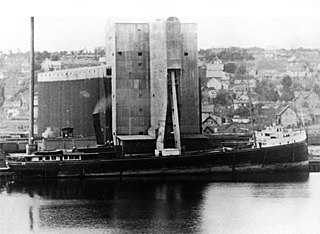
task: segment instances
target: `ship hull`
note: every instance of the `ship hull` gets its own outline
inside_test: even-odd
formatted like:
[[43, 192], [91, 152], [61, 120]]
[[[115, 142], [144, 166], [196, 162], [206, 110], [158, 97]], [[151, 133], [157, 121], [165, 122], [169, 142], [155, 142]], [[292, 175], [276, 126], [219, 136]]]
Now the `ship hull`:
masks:
[[197, 174], [210, 174], [265, 173], [290, 172], [309, 172], [307, 144], [304, 140], [303, 142], [263, 148], [251, 149], [244, 149], [235, 151], [223, 152], [217, 152], [213, 151], [188, 153], [180, 156], [145, 157], [141, 158], [133, 157], [127, 157], [119, 159], [97, 160], [61, 161], [31, 162], [9, 162], [10, 169], [15, 172], [18, 177], [83, 177], [115, 177], [138, 176], [156, 176], [177, 175], [179, 176]]

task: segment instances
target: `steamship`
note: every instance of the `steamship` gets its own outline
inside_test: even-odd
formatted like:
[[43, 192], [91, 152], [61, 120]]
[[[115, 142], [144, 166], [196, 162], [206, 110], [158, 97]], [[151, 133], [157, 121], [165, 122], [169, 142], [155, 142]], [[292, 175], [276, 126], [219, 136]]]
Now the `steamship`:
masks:
[[[152, 149], [147, 142], [154, 142], [155, 139], [142, 136], [140, 138], [127, 136], [117, 137], [120, 142], [118, 145], [109, 144], [95, 147], [87, 147], [68, 150], [43, 151], [35, 152], [30, 155], [12, 155], [8, 157], [8, 162], [10, 169], [14, 171], [18, 177], [115, 177], [142, 176], [166, 176], [205, 175], [228, 174], [259, 173], [308, 172], [309, 168], [308, 163], [308, 156], [305, 131], [301, 130], [291, 132], [291, 135], [284, 135], [277, 138], [273, 137], [266, 133], [263, 138], [262, 132], [257, 140], [258, 147], [252, 146], [248, 148], [236, 149], [211, 149], [191, 150], [180, 153], [177, 148], [168, 148], [161, 151], [156, 150], [155, 154], [151, 154]], [[145, 152], [149, 151], [150, 153], [133, 153], [131, 150], [137, 147]], [[208, 138], [202, 137], [200, 142], [206, 145]], [[184, 139], [184, 143], [188, 145], [188, 139]], [[145, 142], [144, 146], [141, 142]]]
[[[305, 132], [276, 135], [264, 132], [259, 134], [252, 145], [248, 141], [248, 147], [214, 147], [214, 139], [202, 134], [201, 125], [201, 105], [200, 82], [198, 77], [197, 36], [195, 23], [181, 23], [177, 18], [172, 17], [149, 24], [143, 23], [116, 23], [107, 27], [106, 64], [102, 66], [46, 72], [38, 74], [38, 129], [42, 132], [49, 126], [63, 127], [72, 125], [75, 135], [82, 135], [81, 140], [94, 135], [96, 139], [96, 146], [77, 143], [77, 139], [71, 134], [56, 140], [65, 144], [50, 148], [48, 144], [37, 151], [22, 155], [8, 155], [8, 166], [19, 176], [60, 177], [74, 176], [79, 177], [108, 176], [113, 177], [140, 176], [169, 176], [202, 175], [273, 172], [308, 172], [308, 156]], [[66, 141], [72, 142], [72, 147], [67, 147]], [[42, 140], [49, 142], [50, 138]]]

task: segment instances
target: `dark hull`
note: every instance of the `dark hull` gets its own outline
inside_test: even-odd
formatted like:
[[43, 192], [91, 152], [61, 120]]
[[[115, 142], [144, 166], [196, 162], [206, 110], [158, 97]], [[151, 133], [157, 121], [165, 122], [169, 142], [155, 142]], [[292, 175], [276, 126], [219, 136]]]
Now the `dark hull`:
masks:
[[256, 173], [289, 172], [306, 172], [309, 170], [308, 161], [308, 154], [306, 142], [302, 142], [259, 149], [247, 149], [225, 152], [200, 152], [178, 156], [148, 157], [141, 158], [127, 157], [119, 159], [97, 160], [66, 161], [34, 162], [9, 162], [10, 169], [15, 172], [17, 176], [60, 177], [83, 177], [106, 176], [113, 177], [136, 176], [156, 176], [204, 174], [219, 174]]

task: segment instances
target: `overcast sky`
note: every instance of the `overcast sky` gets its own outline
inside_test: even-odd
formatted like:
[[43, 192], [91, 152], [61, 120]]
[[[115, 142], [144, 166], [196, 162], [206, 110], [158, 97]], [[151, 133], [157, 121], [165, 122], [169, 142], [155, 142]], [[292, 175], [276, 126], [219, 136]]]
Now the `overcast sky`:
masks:
[[78, 50], [86, 48], [91, 50], [96, 46], [101, 46], [105, 44], [105, 24], [109, 18], [115, 18], [119, 21], [136, 22], [146, 22], [161, 18], [172, 16], [180, 18], [181, 22], [194, 22], [198, 24], [198, 36], [199, 48], [239, 46], [246, 47], [256, 46], [266, 48], [295, 48], [300, 47], [320, 49], [320, 0], [314, 0], [199, 0], [195, 1], [187, 0], [161, 0], [155, 1], [147, 0], [29, 0], [7, 0], [0, 3], [0, 50], [5, 51], [28, 51], [30, 47], [30, 16], [35, 16], [35, 51], [42, 51]]

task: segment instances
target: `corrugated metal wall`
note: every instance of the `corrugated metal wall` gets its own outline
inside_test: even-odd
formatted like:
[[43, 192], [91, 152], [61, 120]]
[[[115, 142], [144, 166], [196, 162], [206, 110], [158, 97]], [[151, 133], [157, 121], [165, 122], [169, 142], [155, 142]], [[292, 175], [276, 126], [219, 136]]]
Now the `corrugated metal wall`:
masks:
[[[95, 136], [93, 124], [93, 119], [92, 114], [98, 101], [102, 98], [111, 95], [111, 78], [103, 77], [100, 73], [99, 78], [92, 75], [88, 76], [85, 73], [81, 79], [64, 77], [62, 79], [61, 76], [71, 70], [66, 70], [66, 72], [52, 73], [52, 77], [44, 82], [40, 80], [38, 83], [39, 102], [38, 113], [38, 124], [39, 134], [43, 133], [47, 127], [52, 127], [59, 128], [70, 127], [74, 128], [74, 135], [91, 136]], [[110, 139], [111, 133], [111, 100], [109, 96], [108, 100], [101, 116], [101, 125], [105, 132], [105, 139]], [[98, 70], [88, 68], [88, 73], [97, 71]]]
[[38, 121], [39, 133], [44, 132], [46, 128], [50, 126], [59, 128], [68, 127], [74, 127], [74, 135], [94, 136], [92, 117], [92, 113], [99, 98], [99, 78], [95, 79], [91, 79], [68, 81], [59, 81], [38, 83], [39, 95], [39, 110]]

